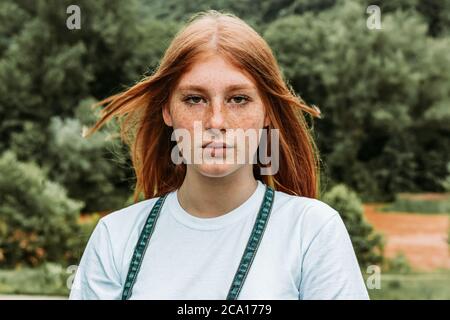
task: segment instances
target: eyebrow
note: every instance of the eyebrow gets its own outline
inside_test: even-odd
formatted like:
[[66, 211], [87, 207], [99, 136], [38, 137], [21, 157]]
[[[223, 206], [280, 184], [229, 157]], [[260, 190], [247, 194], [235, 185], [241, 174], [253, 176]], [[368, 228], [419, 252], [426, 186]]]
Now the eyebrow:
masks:
[[[255, 90], [256, 89], [253, 85], [245, 84], [233, 84], [235, 85], [230, 85], [225, 88], [229, 91], [245, 89]], [[205, 88], [199, 85], [183, 85], [185, 86], [181, 86], [177, 89], [182, 90], [191, 90], [202, 91], [207, 91]]]

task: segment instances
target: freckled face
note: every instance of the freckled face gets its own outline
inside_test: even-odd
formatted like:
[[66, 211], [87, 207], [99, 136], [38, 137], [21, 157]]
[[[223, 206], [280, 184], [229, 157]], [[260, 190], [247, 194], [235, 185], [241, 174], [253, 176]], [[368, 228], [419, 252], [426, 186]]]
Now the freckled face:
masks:
[[[182, 75], [170, 97], [168, 107], [163, 109], [163, 117], [166, 124], [176, 129], [185, 129], [190, 133], [191, 139], [190, 148], [192, 156], [196, 152], [202, 154], [203, 161], [196, 161], [188, 166], [205, 176], [216, 177], [225, 177], [246, 165], [237, 160], [237, 152], [244, 152], [247, 157], [254, 154], [257, 146], [253, 148], [247, 143], [242, 144], [242, 137], [233, 133], [236, 129], [249, 130], [255, 132], [269, 124], [269, 120], [265, 113], [263, 102], [258, 90], [256, 84], [251, 76], [218, 55], [213, 55], [198, 61], [186, 72]], [[211, 141], [228, 143], [228, 149], [223, 149], [213, 145], [205, 148], [204, 145]], [[195, 139], [194, 130], [195, 124], [201, 128], [201, 134], [200, 139]], [[218, 160], [218, 158], [226, 160], [219, 164], [209, 160]], [[183, 157], [186, 157], [183, 151]]]

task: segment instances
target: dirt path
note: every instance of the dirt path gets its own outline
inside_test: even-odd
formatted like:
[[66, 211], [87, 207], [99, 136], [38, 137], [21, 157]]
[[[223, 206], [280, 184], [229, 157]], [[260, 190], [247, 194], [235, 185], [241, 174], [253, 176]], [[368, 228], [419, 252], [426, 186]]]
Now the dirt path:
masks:
[[378, 232], [384, 234], [386, 242], [385, 247], [385, 255], [388, 257], [394, 257], [398, 252], [403, 252], [413, 268], [418, 270], [429, 271], [440, 268], [450, 269], [450, 261], [449, 246], [447, 242], [448, 232], [450, 220], [447, 215], [426, 215], [396, 212], [383, 213], [376, 210], [380, 205], [374, 204], [366, 204], [364, 207], [365, 216]]

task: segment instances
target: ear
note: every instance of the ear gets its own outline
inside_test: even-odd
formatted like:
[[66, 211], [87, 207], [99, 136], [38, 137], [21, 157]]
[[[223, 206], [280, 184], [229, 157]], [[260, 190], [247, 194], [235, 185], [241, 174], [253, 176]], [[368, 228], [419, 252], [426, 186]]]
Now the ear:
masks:
[[170, 114], [169, 105], [167, 104], [165, 104], [162, 109], [162, 113], [163, 119], [166, 125], [170, 127], [174, 126], [173, 125], [172, 118]]

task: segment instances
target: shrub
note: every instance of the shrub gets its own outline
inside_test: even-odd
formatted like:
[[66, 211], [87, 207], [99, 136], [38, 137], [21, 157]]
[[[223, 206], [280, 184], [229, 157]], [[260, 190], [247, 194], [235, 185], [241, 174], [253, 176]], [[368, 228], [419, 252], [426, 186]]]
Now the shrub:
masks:
[[95, 100], [88, 99], [81, 102], [76, 111], [79, 118], [68, 118], [52, 117], [49, 122], [48, 130], [49, 140], [47, 145], [48, 151], [47, 157], [43, 162], [43, 168], [48, 171], [48, 176], [54, 181], [64, 186], [67, 190], [70, 197], [85, 202], [85, 207], [81, 210], [89, 212], [103, 210], [112, 210], [120, 208], [126, 199], [130, 182], [126, 175], [131, 176], [131, 167], [129, 167], [127, 150], [124, 144], [116, 137], [118, 133], [115, 122], [111, 122], [101, 131], [86, 139], [82, 136], [83, 128], [91, 124], [96, 115], [89, 108]]
[[65, 188], [49, 180], [41, 169], [33, 163], [26, 163], [18, 161], [14, 153], [6, 150], [0, 157], [0, 262], [2, 266], [15, 266], [23, 263], [34, 266], [40, 264], [44, 261], [74, 261], [73, 253], [71, 249], [71, 242], [79, 230], [77, 223], [80, 208], [84, 206], [82, 202], [73, 200], [67, 197]]
[[441, 183], [444, 188], [446, 191], [450, 192], [450, 162], [448, 162], [447, 165], [447, 174], [445, 178]]
[[10, 270], [0, 270], [0, 292], [4, 294], [30, 294], [67, 296], [69, 292], [67, 281], [70, 275], [61, 265], [53, 263], [46, 263], [36, 268], [31, 268], [27, 267]]
[[84, 251], [88, 241], [98, 222], [102, 216], [99, 212], [95, 212], [87, 215], [84, 215], [82, 219], [81, 218], [78, 224], [79, 226], [79, 232], [71, 239], [70, 244], [76, 263], [80, 260]]
[[363, 213], [363, 209], [361, 201], [355, 192], [351, 191], [349, 188], [342, 184], [338, 184], [323, 195], [322, 200], [331, 206], [339, 212], [345, 224], [350, 236], [356, 254], [360, 265], [365, 269], [368, 265], [377, 264], [381, 264], [383, 261], [382, 250], [383, 252], [383, 241], [381, 235], [374, 232], [373, 228], [364, 218]]
[[404, 254], [403, 253], [399, 253], [394, 257], [392, 258], [387, 260], [387, 272], [404, 273], [410, 273], [412, 269], [408, 260]]

